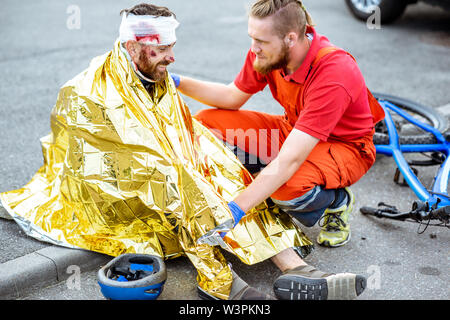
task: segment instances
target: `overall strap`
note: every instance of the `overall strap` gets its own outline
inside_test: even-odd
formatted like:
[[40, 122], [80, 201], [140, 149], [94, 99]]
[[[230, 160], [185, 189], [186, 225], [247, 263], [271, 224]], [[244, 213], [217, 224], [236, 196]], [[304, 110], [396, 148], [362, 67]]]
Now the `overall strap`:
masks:
[[[319, 50], [312, 64], [312, 68], [313, 67], [325, 56], [333, 52], [340, 50], [339, 48], [332, 46], [328, 46], [330, 47], [324, 47], [320, 49]], [[352, 58], [354, 59], [353, 56]]]
[[[374, 124], [375, 124], [384, 119], [385, 115], [383, 108], [381, 106], [368, 88], [367, 91], [369, 104], [373, 118]], [[341, 50], [345, 52], [356, 62], [356, 59], [349, 53], [343, 50], [333, 46], [328, 46], [330, 47], [324, 47], [320, 49], [319, 50], [311, 66], [311, 69], [325, 56], [331, 53], [336, 51]]]

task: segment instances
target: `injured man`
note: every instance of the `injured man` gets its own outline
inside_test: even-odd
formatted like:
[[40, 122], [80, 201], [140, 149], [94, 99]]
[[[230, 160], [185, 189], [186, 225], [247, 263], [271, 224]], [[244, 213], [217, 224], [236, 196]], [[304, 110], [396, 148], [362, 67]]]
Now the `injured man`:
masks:
[[166, 67], [175, 61], [173, 51], [176, 40], [175, 30], [179, 24], [170, 9], [149, 4], [140, 4], [123, 11], [119, 37], [111, 51], [93, 59], [87, 69], [62, 86], [51, 114], [51, 133], [41, 139], [44, 161], [43, 165], [23, 188], [0, 194], [1, 202], [11, 216], [29, 236], [58, 245], [94, 251], [115, 257], [127, 253], [152, 254], [167, 259], [186, 256], [197, 270], [198, 291], [201, 298], [218, 299], [272, 299], [269, 295], [256, 290], [239, 277], [227, 262], [220, 250], [225, 250], [236, 256], [244, 263], [250, 265], [275, 257], [283, 259], [283, 252], [295, 250], [298, 256], [303, 258], [311, 252], [313, 244], [289, 216], [272, 203], [264, 202], [248, 212], [223, 238], [220, 247], [198, 240], [214, 228], [234, 218], [228, 204], [254, 179], [229, 149], [205, 127], [192, 117]]

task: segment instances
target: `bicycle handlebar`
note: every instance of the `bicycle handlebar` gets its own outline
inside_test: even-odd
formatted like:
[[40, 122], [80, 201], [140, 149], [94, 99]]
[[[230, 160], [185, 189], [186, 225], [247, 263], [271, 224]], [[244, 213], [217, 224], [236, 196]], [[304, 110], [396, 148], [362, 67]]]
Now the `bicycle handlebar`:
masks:
[[448, 223], [450, 216], [450, 206], [446, 206], [439, 208], [430, 210], [427, 204], [420, 201], [414, 202], [412, 210], [409, 212], [402, 212], [398, 211], [395, 207], [386, 205], [382, 203], [379, 204], [379, 208], [365, 207], [360, 208], [361, 213], [366, 214], [372, 215], [381, 218], [388, 218], [398, 220], [404, 220], [408, 218], [411, 218], [417, 221], [430, 220], [439, 220], [443, 222]]

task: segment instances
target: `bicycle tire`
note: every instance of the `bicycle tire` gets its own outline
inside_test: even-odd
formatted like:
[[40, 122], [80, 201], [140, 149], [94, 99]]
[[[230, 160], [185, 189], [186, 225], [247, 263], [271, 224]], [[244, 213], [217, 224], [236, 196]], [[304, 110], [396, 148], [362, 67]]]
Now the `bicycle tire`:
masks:
[[[422, 121], [426, 119], [426, 123], [443, 133], [447, 131], [449, 124], [447, 118], [435, 109], [420, 104], [410, 100], [386, 94], [378, 93], [373, 93], [374, 97], [379, 100], [384, 100], [390, 102], [411, 114], [416, 116], [420, 116]], [[435, 136], [431, 133], [420, 130], [418, 134], [403, 134], [400, 127], [396, 129], [399, 131], [399, 140], [400, 144], [432, 144], [437, 142]], [[389, 144], [389, 138], [384, 120], [376, 124], [373, 140], [375, 144], [384, 145]]]

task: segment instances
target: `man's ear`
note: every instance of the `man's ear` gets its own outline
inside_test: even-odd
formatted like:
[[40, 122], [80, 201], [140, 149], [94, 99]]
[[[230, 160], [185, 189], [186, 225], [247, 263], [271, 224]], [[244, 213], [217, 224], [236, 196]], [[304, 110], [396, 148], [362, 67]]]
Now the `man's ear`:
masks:
[[295, 45], [298, 40], [298, 34], [294, 32], [291, 32], [286, 35], [285, 40], [286, 45], [291, 48], [292, 47]]
[[138, 54], [138, 44], [137, 42], [132, 40], [128, 40], [125, 44], [125, 47], [129, 54], [133, 60], [134, 61]]

